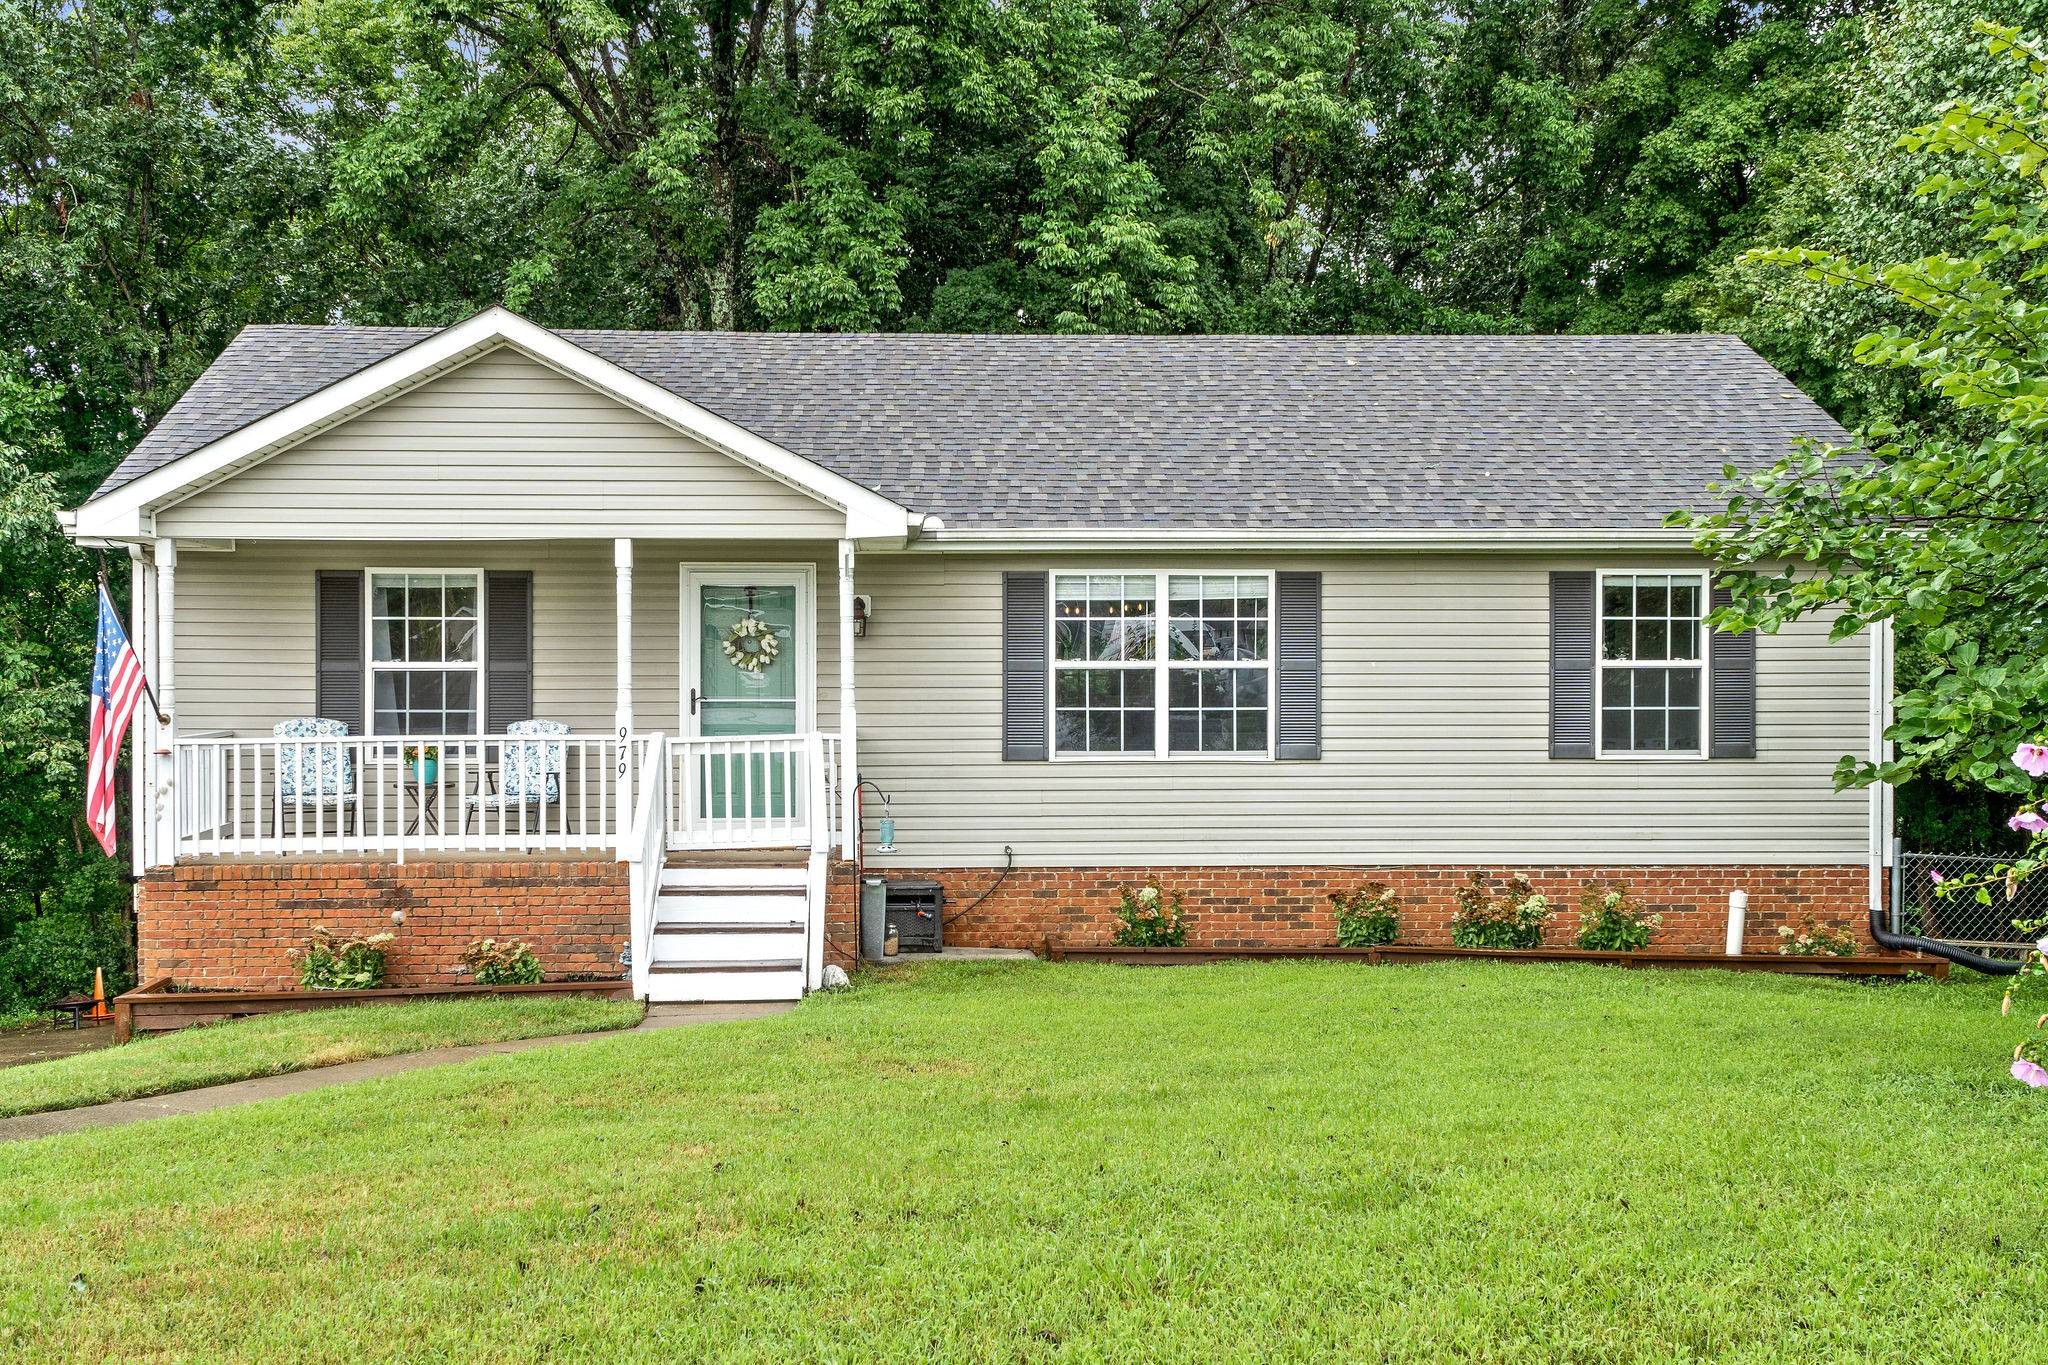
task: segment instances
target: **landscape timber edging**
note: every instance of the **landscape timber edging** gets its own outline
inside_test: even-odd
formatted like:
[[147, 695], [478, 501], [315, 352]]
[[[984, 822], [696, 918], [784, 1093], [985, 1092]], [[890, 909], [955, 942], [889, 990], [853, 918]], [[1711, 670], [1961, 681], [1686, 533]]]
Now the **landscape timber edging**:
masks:
[[349, 990], [228, 991], [173, 991], [170, 977], [162, 977], [114, 998], [115, 1043], [125, 1043], [136, 1033], [172, 1031], [194, 1025], [258, 1015], [360, 1005], [389, 1004], [490, 995], [591, 996], [610, 999], [632, 999], [630, 981], [565, 981], [510, 985], [440, 985]]

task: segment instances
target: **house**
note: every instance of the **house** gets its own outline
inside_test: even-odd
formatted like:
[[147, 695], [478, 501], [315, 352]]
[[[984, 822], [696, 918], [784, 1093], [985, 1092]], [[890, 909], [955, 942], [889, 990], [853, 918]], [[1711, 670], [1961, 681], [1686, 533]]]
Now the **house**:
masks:
[[1704, 504], [1724, 465], [1763, 466], [1800, 434], [1843, 438], [1823, 412], [1730, 337], [1091, 337], [553, 332], [498, 308], [444, 329], [266, 326], [246, 329], [66, 525], [79, 544], [125, 549], [136, 567], [132, 627], [170, 720], [139, 725], [134, 797], [142, 974], [226, 987], [288, 983], [284, 949], [312, 925], [392, 930], [396, 980], [445, 980], [473, 936], [525, 937], [553, 972], [633, 977], [656, 1000], [789, 997], [855, 950], [855, 868], [941, 884], [947, 943], [1020, 946], [1108, 937], [1117, 889], [1153, 875], [1187, 895], [1196, 943], [1328, 943], [1331, 891], [1383, 880], [1401, 896], [1407, 937], [1440, 938], [1469, 871], [1524, 872], [1567, 906], [1587, 879], [1624, 879], [1664, 912], [1665, 947], [1719, 948], [1729, 891], [1749, 893], [1751, 949], [1770, 952], [1787, 919], [1860, 920], [1883, 858], [1884, 794], [1834, 791], [1837, 759], [1869, 750], [1884, 638], [1829, 642], [1824, 622], [1761, 638], [1712, 634], [1702, 624], [1717, 589], [1666, 511]]

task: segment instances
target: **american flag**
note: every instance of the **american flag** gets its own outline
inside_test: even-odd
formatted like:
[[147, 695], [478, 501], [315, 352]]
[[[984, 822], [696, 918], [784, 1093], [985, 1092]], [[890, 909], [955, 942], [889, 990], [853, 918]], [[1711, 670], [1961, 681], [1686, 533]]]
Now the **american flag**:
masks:
[[89, 745], [86, 802], [87, 820], [101, 845], [110, 856], [116, 851], [115, 777], [122, 742], [132, 714], [146, 687], [140, 660], [131, 645], [102, 582], [99, 591], [99, 619], [95, 662], [91, 687]]

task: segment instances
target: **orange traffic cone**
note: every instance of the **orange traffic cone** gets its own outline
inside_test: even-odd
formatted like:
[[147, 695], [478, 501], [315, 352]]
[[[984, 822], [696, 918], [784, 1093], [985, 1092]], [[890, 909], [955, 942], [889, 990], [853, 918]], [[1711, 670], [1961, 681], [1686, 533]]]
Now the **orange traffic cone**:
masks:
[[104, 988], [103, 969], [96, 968], [95, 975], [94, 1004], [86, 1017], [95, 1021], [104, 1021], [112, 1018], [112, 1013], [106, 1002]]

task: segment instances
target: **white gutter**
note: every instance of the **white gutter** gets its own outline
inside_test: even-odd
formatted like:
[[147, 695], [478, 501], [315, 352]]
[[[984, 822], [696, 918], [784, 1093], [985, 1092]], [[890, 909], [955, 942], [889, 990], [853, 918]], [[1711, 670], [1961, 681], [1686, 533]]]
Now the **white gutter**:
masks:
[[1081, 528], [1077, 529], [930, 529], [914, 543], [919, 550], [1018, 550], [1096, 552], [1117, 549], [1147, 550], [1181, 548], [1197, 551], [1236, 550], [1269, 551], [1370, 550], [1605, 551], [1623, 549], [1683, 551], [1691, 549], [1696, 533], [1682, 528], [1526, 529], [1336, 528], [1224, 529]]

